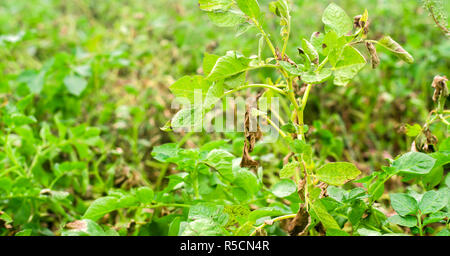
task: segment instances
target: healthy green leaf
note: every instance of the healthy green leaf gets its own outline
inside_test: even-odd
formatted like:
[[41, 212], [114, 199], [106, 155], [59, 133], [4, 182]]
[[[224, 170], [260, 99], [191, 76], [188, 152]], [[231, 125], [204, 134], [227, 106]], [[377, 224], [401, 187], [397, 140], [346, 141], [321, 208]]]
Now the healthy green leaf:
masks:
[[334, 84], [342, 86], [346, 86], [366, 64], [366, 62], [364, 58], [359, 51], [354, 48], [350, 46], [344, 48], [342, 55], [342, 59], [337, 64], [335, 68], [334, 77]]
[[419, 204], [419, 209], [422, 213], [423, 214], [427, 214], [436, 212], [447, 206], [448, 200], [448, 195], [447, 193], [443, 193], [443, 191], [436, 191], [430, 190], [432, 191], [427, 191], [423, 196]]
[[436, 160], [430, 156], [426, 154], [418, 152], [408, 152], [397, 159], [393, 161], [391, 167], [395, 168], [395, 171], [401, 174], [410, 174], [421, 175], [426, 174], [430, 172], [434, 165]]
[[328, 163], [316, 170], [316, 175], [319, 180], [331, 185], [339, 186], [344, 184], [350, 180], [354, 179], [361, 173], [354, 164], [346, 162], [335, 162], [333, 163]]
[[249, 59], [238, 53], [233, 51], [229, 51], [226, 55], [219, 58], [207, 78], [208, 80], [213, 81], [221, 80], [232, 76], [236, 75], [245, 71], [249, 68], [250, 59]]
[[289, 179], [282, 179], [282, 180], [275, 184], [272, 188], [272, 193], [276, 196], [280, 198], [286, 197], [296, 192], [297, 188], [295, 182]]
[[413, 227], [417, 226], [417, 218], [413, 216], [409, 215], [403, 217], [403, 216], [398, 215], [394, 215], [390, 217], [389, 216], [388, 221], [391, 223], [396, 224], [402, 226], [409, 227]]
[[391, 204], [394, 209], [399, 215], [404, 216], [411, 214], [416, 214], [418, 207], [417, 201], [412, 197], [406, 194], [400, 193], [396, 193], [398, 194], [390, 194]]

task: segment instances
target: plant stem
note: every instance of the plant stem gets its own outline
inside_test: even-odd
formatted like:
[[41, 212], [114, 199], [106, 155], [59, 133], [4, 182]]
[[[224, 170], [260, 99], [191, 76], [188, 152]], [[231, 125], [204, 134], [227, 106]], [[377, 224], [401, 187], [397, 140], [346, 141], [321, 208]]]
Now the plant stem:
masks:
[[[272, 43], [270, 39], [267, 34], [259, 23], [256, 19], [252, 19], [252, 20], [255, 24], [255, 25], [259, 30], [264, 38], [270, 49], [272, 53], [278, 64], [279, 64], [279, 62], [277, 54], [275, 48]], [[285, 79], [290, 76], [282, 69], [279, 69]], [[283, 58], [283, 55], [282, 56]]]
[[255, 229], [250, 235], [250, 236], [254, 236], [258, 230], [260, 230], [266, 226], [268, 225], [272, 225], [274, 222], [281, 221], [281, 220], [295, 218], [296, 214], [288, 214], [290, 215], [286, 215], [278, 217], [268, 221], [266, 221]]
[[254, 87], [261, 88], [267, 88], [276, 91], [276, 92], [281, 94], [286, 95], [286, 92], [283, 90], [274, 86], [265, 84], [249, 84], [247, 85], [241, 86], [225, 92], [222, 96], [223, 97], [227, 95], [231, 94], [237, 91], [249, 88], [256, 88]]
[[263, 115], [263, 116], [271, 126], [273, 126], [279, 133], [282, 137], [286, 137], [287, 136], [273, 121], [265, 115]]
[[311, 88], [312, 88], [312, 84], [308, 84], [302, 99], [301, 105], [300, 107], [298, 116], [299, 116], [298, 120], [299, 124], [300, 134], [302, 140], [305, 140], [304, 131], [304, 122], [303, 118], [304, 114], [304, 110], [306, 106]]
[[416, 215], [417, 217], [418, 223], [419, 227], [418, 225], [419, 231], [419, 235], [422, 236], [423, 236], [423, 229], [421, 217], [421, 214], [420, 213]]

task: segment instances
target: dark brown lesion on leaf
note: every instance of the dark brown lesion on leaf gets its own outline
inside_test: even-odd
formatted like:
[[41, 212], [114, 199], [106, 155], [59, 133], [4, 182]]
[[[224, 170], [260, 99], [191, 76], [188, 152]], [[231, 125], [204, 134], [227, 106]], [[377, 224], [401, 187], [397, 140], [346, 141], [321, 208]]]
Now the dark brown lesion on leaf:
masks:
[[308, 227], [310, 226], [311, 222], [311, 218], [306, 208], [305, 204], [301, 204], [299, 210], [294, 218], [290, 223], [288, 227], [288, 231], [291, 237], [292, 236], [303, 236], [307, 235], [308, 231]]
[[432, 99], [436, 102], [441, 97], [446, 97], [450, 94], [449, 93], [446, 83], [448, 80], [446, 76], [442, 76], [436, 75], [438, 76], [435, 76], [432, 83], [432, 87], [435, 89]]
[[259, 123], [256, 120], [256, 132], [254, 128], [255, 122], [252, 122], [251, 118], [251, 114], [250, 105], [247, 103], [246, 108], [244, 126], [244, 134], [245, 138], [242, 159], [240, 165], [242, 167], [252, 168], [256, 169], [259, 165], [258, 162], [253, 159], [250, 154], [254, 149], [255, 143], [262, 138], [262, 134]]

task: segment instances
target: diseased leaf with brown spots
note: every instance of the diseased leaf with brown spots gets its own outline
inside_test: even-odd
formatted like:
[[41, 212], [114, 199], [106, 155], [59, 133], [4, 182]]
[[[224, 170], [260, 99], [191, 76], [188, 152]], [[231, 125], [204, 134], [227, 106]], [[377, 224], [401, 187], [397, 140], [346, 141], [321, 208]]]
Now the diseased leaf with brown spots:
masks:
[[406, 62], [410, 64], [414, 62], [414, 58], [399, 44], [395, 41], [389, 36], [386, 36], [381, 39], [377, 43], [392, 52], [398, 57]]

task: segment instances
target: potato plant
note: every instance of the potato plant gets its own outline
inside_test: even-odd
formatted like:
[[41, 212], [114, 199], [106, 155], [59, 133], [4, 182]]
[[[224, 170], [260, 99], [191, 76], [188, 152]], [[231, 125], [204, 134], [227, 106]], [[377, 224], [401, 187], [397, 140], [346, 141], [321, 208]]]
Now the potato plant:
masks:
[[[285, 212], [272, 206], [259, 207], [246, 213], [247, 218], [229, 212], [228, 205], [211, 205], [205, 190], [204, 175], [220, 180], [221, 186], [231, 186], [227, 198], [242, 203], [252, 199], [264, 192], [263, 172], [249, 154], [261, 136], [260, 131], [248, 132], [246, 126], [243, 156], [238, 166], [238, 159], [224, 149], [205, 150], [205, 146], [195, 151], [180, 149], [174, 144], [161, 146], [152, 152], [159, 161], [177, 163], [178, 169], [186, 171], [185, 184], [187, 191], [192, 190], [193, 200], [206, 200], [210, 211], [224, 212], [219, 219], [209, 215], [191, 216], [192, 211], [198, 207], [207, 207], [203, 203], [190, 208], [188, 220], [180, 225], [179, 234], [215, 234], [254, 235], [267, 234], [266, 227], [283, 220], [290, 219], [287, 229], [290, 235], [303, 235], [394, 234], [398, 232], [391, 225], [411, 227], [415, 233], [424, 234], [424, 224], [440, 222], [445, 224], [440, 234], [448, 234], [448, 184], [444, 183], [438, 191], [431, 189], [442, 181], [442, 168], [450, 160], [448, 154], [448, 139], [441, 143], [437, 152], [426, 155], [427, 149], [423, 148], [404, 154], [391, 161], [391, 165], [384, 167], [379, 171], [355, 181], [363, 186], [347, 190], [341, 188], [344, 184], [358, 177], [361, 173], [354, 164], [347, 162], [316, 162], [313, 150], [307, 138], [308, 125], [304, 123], [304, 114], [311, 88], [329, 80], [336, 86], [347, 86], [363, 67], [369, 62], [374, 69], [380, 64], [375, 44], [410, 64], [414, 58], [388, 35], [378, 40], [369, 39], [370, 20], [367, 10], [351, 19], [342, 8], [333, 3], [325, 9], [322, 18], [326, 31], [313, 33], [310, 38], [300, 40], [297, 59], [287, 55], [287, 47], [291, 34], [290, 3], [284, 0], [272, 1], [269, 6], [270, 12], [280, 20], [282, 46], [276, 47], [271, 38], [264, 30], [264, 16], [257, 1], [219, 1], [199, 0], [199, 6], [209, 17], [214, 24], [224, 27], [237, 27], [239, 33], [254, 26], [258, 32], [259, 41], [257, 54], [252, 57], [246, 57], [236, 51], [230, 51], [224, 56], [206, 54], [203, 63], [204, 76], [184, 77], [169, 87], [175, 96], [187, 98], [192, 105], [180, 110], [164, 128], [194, 127], [201, 126], [201, 119], [194, 116], [198, 112], [202, 118], [215, 102], [226, 96], [248, 88], [261, 88], [262, 97], [282, 96], [289, 100], [291, 113], [288, 122], [280, 120], [283, 126], [277, 127], [270, 118], [281, 118], [266, 112], [247, 110], [246, 115], [261, 116], [277, 130], [290, 150], [278, 174], [281, 180], [269, 191], [277, 198], [289, 201], [290, 211]], [[388, 218], [373, 205], [383, 194], [385, 184], [393, 175], [415, 180], [430, 190], [422, 195], [391, 194], [392, 207], [399, 213]], [[439, 108], [432, 112], [425, 127], [408, 127], [408, 135], [413, 136], [426, 136], [423, 147], [428, 146], [433, 135], [428, 130], [428, 122], [441, 121], [448, 125], [443, 108], [448, 93], [444, 79], [436, 77], [433, 85], [437, 90], [435, 100]], [[274, 84], [270, 78], [264, 79], [268, 83], [252, 83], [247, 80], [248, 74], [265, 68], [275, 69], [279, 75]], [[194, 92], [197, 88], [203, 91], [203, 105], [194, 103]], [[265, 46], [269, 48], [273, 56], [266, 58], [262, 55]], [[231, 226], [224, 216], [238, 219], [238, 224]], [[297, 96], [294, 86], [302, 87], [302, 97]], [[215, 201], [221, 197], [214, 193]]]
[[[305, 38], [298, 36], [305, 25], [296, 24], [295, 4], [288, 0], [198, 0], [198, 8], [210, 22], [204, 24], [198, 15], [187, 8], [192, 1], [155, 1], [151, 3], [168, 13], [145, 21], [145, 14], [136, 12], [148, 5], [148, 1], [130, 3], [133, 15], [118, 2], [110, 3], [88, 2], [80, 8], [89, 11], [87, 17], [43, 36], [40, 25], [35, 30], [0, 36], [0, 54], [8, 64], [0, 64], [4, 72], [0, 80], [0, 235], [124, 236], [129, 235], [208, 236], [327, 236], [450, 235], [450, 176], [448, 172], [450, 157], [448, 90], [446, 74], [436, 74], [432, 82], [420, 76], [431, 67], [435, 52], [445, 52], [446, 44], [412, 55], [397, 42], [405, 41], [403, 31], [392, 37], [371, 31], [378, 21], [362, 6], [351, 16], [334, 2], [321, 9], [321, 24], [313, 25], [318, 31]], [[429, 12], [441, 40], [448, 40], [448, 28], [440, 1], [423, 1], [423, 8]], [[408, 123], [394, 131], [390, 122], [399, 117], [393, 114], [389, 120], [371, 120], [373, 113], [391, 109], [416, 120], [419, 113], [429, 113], [424, 122]], [[413, 81], [423, 85], [419, 100], [410, 100], [403, 111], [383, 88], [391, 89], [399, 101], [413, 93], [407, 88]], [[218, 42], [208, 43], [210, 36], [192, 32], [184, 22], [203, 28], [195, 31], [213, 31]], [[35, 52], [36, 56], [46, 56], [52, 51], [59, 52], [41, 63], [16, 52]], [[340, 116], [355, 112], [360, 118], [349, 128]], [[42, 17], [48, 17], [53, 27], [54, 12], [49, 8], [37, 9]], [[111, 21], [120, 15], [128, 17], [107, 34]], [[73, 39], [64, 42], [64, 33], [77, 34], [82, 44]], [[373, 130], [381, 130], [382, 140], [375, 142]], [[172, 31], [168, 25], [175, 14], [178, 19]], [[424, 54], [431, 59], [417, 67], [409, 64], [425, 60]], [[178, 80], [165, 79], [166, 73], [177, 74]], [[46, 36], [61, 44], [48, 46]], [[385, 156], [385, 162], [372, 163], [380, 155]], [[420, 25], [407, 36], [413, 36], [424, 27]], [[205, 53], [199, 51], [198, 44], [207, 44]], [[432, 98], [425, 98], [425, 90], [433, 90]], [[368, 80], [379, 75], [382, 84]], [[105, 22], [105, 29], [89, 29]], [[431, 70], [445, 70], [446, 61], [438, 67]], [[63, 12], [71, 12], [72, 5], [64, 6]], [[34, 38], [35, 45], [27, 45], [28, 38]], [[353, 111], [352, 107], [362, 107], [364, 112]], [[394, 157], [385, 152], [403, 152]], [[137, 87], [132, 83], [145, 84], [150, 87]], [[232, 118], [234, 127], [225, 127]], [[365, 166], [361, 159], [373, 161]], [[376, 146], [357, 145], [369, 142]], [[339, 128], [331, 131], [330, 123]], [[111, 16], [98, 14], [111, 11]], [[143, 39], [147, 34], [152, 44]]]

